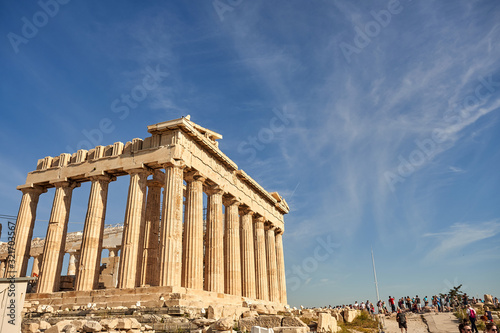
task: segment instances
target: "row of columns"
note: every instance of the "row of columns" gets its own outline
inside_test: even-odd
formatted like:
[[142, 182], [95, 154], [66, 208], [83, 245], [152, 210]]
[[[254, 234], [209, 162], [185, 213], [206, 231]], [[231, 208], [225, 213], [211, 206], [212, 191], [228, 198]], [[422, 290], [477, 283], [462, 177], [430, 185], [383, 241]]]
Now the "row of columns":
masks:
[[[164, 165], [165, 173], [155, 170], [153, 180], [146, 180], [151, 171], [143, 168], [128, 170], [130, 177], [118, 275], [118, 288], [132, 288], [143, 285], [178, 286], [286, 303], [285, 275], [281, 232], [234, 198], [225, 194], [219, 187], [205, 185], [205, 178], [197, 171], [184, 172], [185, 165], [181, 162], [175, 161]], [[106, 175], [90, 176], [91, 186], [79, 260], [76, 266], [75, 290], [92, 290], [98, 287], [108, 186], [116, 178]], [[71, 182], [57, 182], [55, 195], [41, 262], [37, 292], [44, 293], [57, 291], [62, 267], [72, 191], [78, 184]], [[47, 190], [39, 187], [24, 189], [16, 227], [15, 269], [19, 276], [25, 276], [39, 195]], [[207, 219], [205, 239], [203, 235], [203, 192], [207, 193]], [[186, 199], [183, 225], [183, 184], [186, 180]], [[161, 206], [161, 188], [165, 189]], [[223, 219], [223, 204], [225, 208], [225, 215]]]

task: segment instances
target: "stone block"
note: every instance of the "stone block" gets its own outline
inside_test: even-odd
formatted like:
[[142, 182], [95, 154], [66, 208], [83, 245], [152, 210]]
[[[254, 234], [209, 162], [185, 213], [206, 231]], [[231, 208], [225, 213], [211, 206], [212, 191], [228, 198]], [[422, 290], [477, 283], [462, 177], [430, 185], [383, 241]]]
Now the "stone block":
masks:
[[233, 329], [234, 323], [233, 319], [229, 317], [225, 317], [218, 320], [214, 323], [212, 327], [216, 330], [219, 331], [229, 331]]
[[319, 313], [318, 316], [318, 321], [317, 332], [320, 333], [324, 333], [331, 332], [331, 321], [332, 317], [331, 317], [330, 313]]
[[258, 326], [259, 323], [258, 322], [257, 317], [247, 317], [245, 318], [241, 318], [238, 322], [238, 326], [241, 331], [250, 331], [254, 326]]
[[358, 311], [357, 310], [345, 309], [343, 312], [344, 321], [349, 323], [353, 321], [358, 315]]
[[41, 320], [39, 324], [39, 329], [41, 330], [45, 330], [49, 328], [50, 328], [51, 325], [46, 321], [42, 320]]
[[283, 316], [267, 315], [262, 315], [257, 317], [258, 325], [258, 326], [266, 328], [280, 327]]
[[118, 318], [118, 323], [116, 327], [116, 328], [121, 330], [134, 329], [140, 329], [141, 326], [137, 319], [133, 318], [120, 318], [119, 320]]
[[222, 307], [215, 305], [210, 305], [207, 309], [207, 318], [210, 319], [218, 319], [222, 318]]
[[62, 331], [62, 327], [61, 329], [56, 325], [54, 325], [52, 326], [46, 330], [45, 331], [44, 333], [61, 333]]
[[118, 319], [114, 318], [112, 319], [102, 319], [100, 322], [100, 323], [105, 330], [109, 330], [114, 329], [118, 326]]
[[102, 325], [98, 322], [89, 320], [84, 323], [82, 329], [85, 332], [98, 332], [102, 330]]
[[244, 312], [243, 311], [242, 316], [243, 318], [250, 317], [254, 317], [258, 316], [258, 315], [257, 311], [249, 310]]
[[39, 328], [39, 324], [37, 323], [30, 323], [25, 326], [24, 330], [29, 333], [33, 333], [37, 332]]
[[70, 325], [66, 325], [63, 329], [63, 332], [68, 333], [77, 333], [78, 331], [74, 326]]
[[69, 323], [79, 331], [81, 331], [83, 327], [84, 321], [80, 320], [74, 320]]
[[309, 332], [309, 328], [307, 327], [277, 327], [273, 329], [275, 333], [305, 333]]
[[255, 326], [251, 328], [251, 333], [274, 333], [274, 332], [273, 328], [266, 328], [258, 326]]
[[304, 327], [308, 328], [308, 327], [300, 318], [296, 317], [289, 316], [285, 316], [282, 320], [281, 326], [286, 327]]

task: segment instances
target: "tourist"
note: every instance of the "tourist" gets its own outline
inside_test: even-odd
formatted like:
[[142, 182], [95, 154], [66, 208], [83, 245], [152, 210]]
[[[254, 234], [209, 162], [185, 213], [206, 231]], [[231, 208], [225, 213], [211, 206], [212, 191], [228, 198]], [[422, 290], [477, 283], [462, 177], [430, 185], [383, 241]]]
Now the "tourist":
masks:
[[486, 323], [485, 328], [485, 333], [498, 333], [498, 329], [495, 323]]
[[484, 309], [485, 314], [487, 321], [492, 322], [493, 322], [492, 314], [490, 310], [489, 311], [489, 307], [485, 306]]
[[404, 303], [403, 298], [400, 298], [398, 302], [398, 305], [399, 309], [403, 310], [404, 308]]
[[459, 332], [462, 333], [467, 333], [472, 332], [472, 331], [471, 327], [467, 321], [465, 321], [459, 325]]
[[406, 305], [407, 309], [411, 310], [411, 300], [409, 296], [407, 296], [406, 299]]
[[385, 301], [382, 302], [383, 311], [386, 315], [388, 312], [388, 310], [386, 306]]
[[404, 313], [399, 309], [397, 310], [396, 321], [397, 321], [402, 333], [403, 333], [403, 328], [407, 333], [407, 328], [406, 317]]
[[471, 327], [473, 331], [474, 332], [478, 333], [478, 330], [475, 323], [476, 321], [476, 311], [472, 308], [470, 304], [469, 304], [467, 308], [467, 314], [469, 318], [470, 324], [471, 322]]
[[416, 295], [417, 313], [418, 311], [418, 314], [421, 310], [421, 301], [418, 295]]
[[393, 313], [396, 312], [395, 301], [395, 299], [393, 297], [389, 296], [389, 303], [391, 307]]

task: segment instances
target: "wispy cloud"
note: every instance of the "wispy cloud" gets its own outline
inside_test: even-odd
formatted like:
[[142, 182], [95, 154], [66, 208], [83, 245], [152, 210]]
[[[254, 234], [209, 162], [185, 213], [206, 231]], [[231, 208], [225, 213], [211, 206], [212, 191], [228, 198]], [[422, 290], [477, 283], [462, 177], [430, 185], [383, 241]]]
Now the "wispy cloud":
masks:
[[422, 237], [435, 238], [438, 244], [430, 250], [423, 260], [432, 262], [440, 260], [463, 249], [469, 245], [479, 241], [493, 237], [500, 233], [500, 219], [494, 219], [496, 220], [476, 223], [455, 223], [446, 231], [435, 233], [426, 233]]

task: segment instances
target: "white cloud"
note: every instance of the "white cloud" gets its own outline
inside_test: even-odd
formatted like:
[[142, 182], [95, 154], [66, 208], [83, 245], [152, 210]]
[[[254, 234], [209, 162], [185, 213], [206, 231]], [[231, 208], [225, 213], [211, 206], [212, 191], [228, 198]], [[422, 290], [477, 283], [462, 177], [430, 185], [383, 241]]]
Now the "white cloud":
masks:
[[456, 223], [451, 226], [448, 231], [445, 231], [437, 233], [427, 233], [422, 236], [437, 239], [438, 243], [424, 258], [424, 261], [431, 261], [431, 262], [440, 260], [463, 249], [473, 243], [493, 237], [500, 233], [500, 219], [495, 219], [495, 220], [477, 223]]

